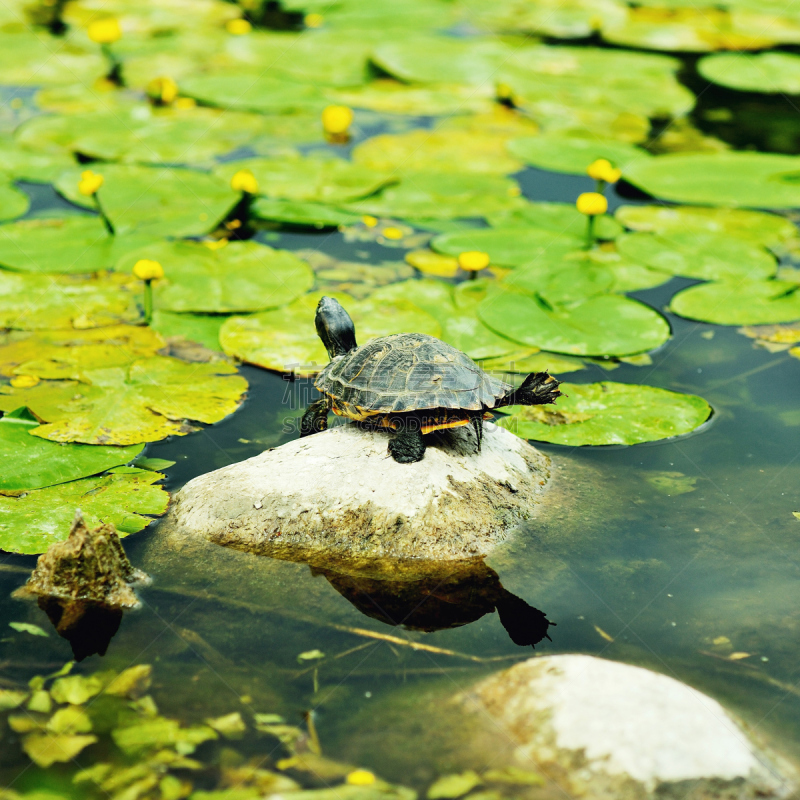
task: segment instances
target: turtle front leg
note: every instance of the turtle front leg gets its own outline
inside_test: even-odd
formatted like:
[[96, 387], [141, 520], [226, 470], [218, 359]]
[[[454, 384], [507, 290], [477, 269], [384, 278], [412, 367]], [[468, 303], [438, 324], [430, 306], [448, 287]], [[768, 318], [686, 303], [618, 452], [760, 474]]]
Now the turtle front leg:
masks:
[[397, 463], [414, 463], [422, 460], [425, 453], [426, 447], [420, 425], [403, 425], [398, 431], [396, 436], [389, 441], [388, 448], [389, 452]]
[[300, 429], [300, 438], [316, 433], [327, 430], [328, 424], [327, 418], [329, 410], [329, 402], [327, 396], [311, 403], [302, 417]]

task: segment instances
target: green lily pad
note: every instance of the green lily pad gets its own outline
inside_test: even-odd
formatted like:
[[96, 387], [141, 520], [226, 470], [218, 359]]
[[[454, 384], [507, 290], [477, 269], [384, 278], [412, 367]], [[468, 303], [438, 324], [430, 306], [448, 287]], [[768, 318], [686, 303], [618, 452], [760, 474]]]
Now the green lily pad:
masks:
[[133, 755], [145, 751], [177, 746], [182, 754], [190, 754], [199, 745], [206, 741], [218, 738], [217, 734], [208, 726], [199, 726], [183, 728], [178, 721], [161, 717], [138, 720], [133, 724], [115, 729], [112, 733], [113, 742], [126, 754]]
[[383, 134], [366, 140], [355, 147], [352, 154], [354, 162], [377, 172], [402, 175], [411, 172], [428, 172], [479, 173], [503, 175], [519, 171], [523, 165], [519, 160], [508, 155], [503, 148], [507, 137], [489, 133], [485, 134], [456, 130], [444, 132], [425, 130], [416, 130], [405, 133], [397, 134]]
[[670, 335], [669, 325], [662, 316], [651, 308], [634, 300], [616, 295], [599, 295], [567, 308], [550, 308], [539, 298], [530, 294], [499, 288], [487, 296], [479, 308], [479, 316], [485, 324], [497, 333], [520, 343], [559, 353], [584, 356], [626, 356], [651, 350], [667, 342]]
[[0, 549], [10, 552], [33, 554], [45, 552], [51, 544], [67, 538], [76, 509], [80, 509], [88, 527], [93, 528], [103, 523], [113, 523], [121, 537], [141, 530], [152, 521], [149, 517], [164, 514], [169, 501], [169, 495], [162, 487], [151, 485], [164, 478], [162, 474], [146, 470], [125, 468], [122, 472], [113, 471], [103, 476], [86, 478], [32, 491], [19, 497], [0, 497]]
[[42, 33], [14, 32], [0, 31], [0, 84], [11, 86], [47, 86], [68, 84], [76, 82], [87, 83], [104, 74], [106, 66], [97, 46], [81, 47], [66, 37], [55, 37]]
[[511, 179], [497, 175], [442, 173], [405, 174], [398, 184], [386, 187], [378, 195], [347, 204], [345, 208], [355, 213], [411, 220], [436, 220], [463, 217], [480, 217], [523, 206], [524, 202], [519, 196], [519, 186]]
[[721, 325], [755, 325], [788, 322], [800, 319], [800, 284], [779, 280], [737, 280], [733, 281], [716, 281], [691, 287], [676, 294], [670, 304], [670, 310], [683, 317]]
[[[284, 308], [244, 317], [232, 317], [225, 322], [220, 332], [220, 341], [225, 353], [246, 362], [272, 370], [308, 375], [318, 372], [328, 363], [329, 357], [315, 331], [314, 316], [321, 293], [311, 293]], [[440, 326], [433, 317], [409, 301], [400, 299], [386, 302], [374, 301], [370, 298], [356, 300], [345, 295], [336, 295], [355, 322], [357, 339], [361, 344], [372, 338], [410, 331], [424, 333], [438, 337], [441, 333]]]
[[254, 241], [230, 242], [223, 248], [212, 250], [199, 243], [189, 242], [164, 242], [130, 253], [118, 262], [117, 269], [128, 272], [139, 259], [151, 259], [161, 263], [165, 271], [165, 279], [157, 282], [155, 289], [155, 306], [164, 311], [214, 313], [229, 313], [255, 311], [285, 305], [309, 290], [314, 283], [314, 273], [307, 264], [288, 251], [274, 249]]
[[481, 297], [476, 298], [451, 284], [429, 279], [398, 282], [377, 290], [370, 295], [370, 299], [375, 302], [400, 300], [405, 299], [427, 312], [439, 323], [441, 330], [439, 338], [475, 359], [480, 359], [501, 356], [516, 349], [516, 343], [498, 335], [484, 325], [478, 318], [476, 312]]
[[321, 229], [351, 224], [360, 220], [360, 214], [320, 203], [308, 202], [300, 202], [292, 200], [278, 200], [262, 197], [257, 197], [250, 210], [255, 218], [293, 225]]
[[634, 230], [662, 234], [693, 231], [733, 236], [767, 247], [779, 253], [785, 252], [798, 239], [798, 230], [790, 220], [775, 214], [737, 209], [681, 206], [671, 207], [660, 205], [619, 206], [614, 217], [626, 227]]
[[[108, 164], [97, 170], [104, 176], [104, 183], [97, 195], [116, 232], [120, 236], [134, 231], [154, 237], [168, 236], [176, 238], [203, 235], [214, 229], [241, 198], [222, 178], [189, 169], [167, 168]], [[80, 170], [64, 172], [56, 183], [57, 190], [72, 202], [88, 206], [90, 201], [80, 195], [77, 186], [80, 176]]]
[[573, 174], [586, 175], [587, 168], [594, 161], [601, 158], [610, 161], [612, 165], [621, 169], [636, 160], [650, 157], [649, 153], [639, 147], [612, 139], [603, 139], [593, 136], [544, 135], [513, 139], [508, 144], [508, 151], [527, 164], [543, 169]]
[[30, 202], [28, 196], [11, 184], [4, 184], [0, 183], [0, 220], [14, 219], [25, 214], [29, 208]]
[[[42, 768], [47, 768], [56, 763], [72, 761], [88, 746], [98, 741], [97, 737], [92, 735], [69, 735], [49, 733], [32, 733], [24, 738], [22, 745], [25, 752], [36, 765]], [[48, 793], [45, 798], [53, 798]]]
[[122, 447], [58, 444], [30, 435], [31, 430], [39, 426], [39, 421], [27, 414], [23, 408], [0, 418], [0, 457], [5, 465], [0, 480], [0, 489], [18, 491], [36, 489], [59, 484], [100, 473], [110, 468], [126, 464], [135, 458], [143, 449], [143, 445]]
[[[496, 228], [514, 228], [533, 227], [545, 229], [561, 234], [567, 234], [577, 237], [585, 237], [587, 228], [587, 218], [577, 210], [574, 204], [549, 202], [530, 202], [511, 210], [499, 212], [488, 217], [489, 224]], [[595, 219], [594, 232], [599, 239], [606, 240], [614, 239], [623, 232], [622, 226], [610, 215], [602, 215]]]
[[499, 266], [514, 267], [527, 263], [546, 254], [552, 258], [579, 249], [583, 246], [583, 239], [565, 234], [559, 234], [547, 229], [523, 228], [509, 228], [482, 229], [439, 235], [432, 240], [431, 247], [438, 252], [448, 255], [457, 256], [462, 252], [479, 251], [488, 253], [492, 264]]
[[61, 153], [46, 153], [25, 148], [12, 140], [3, 138], [0, 142], [0, 172], [15, 180], [22, 180], [40, 183], [52, 183], [65, 170], [75, 166], [74, 159], [69, 155]]
[[[21, 330], [93, 328], [137, 320], [141, 315], [135, 303], [139, 293], [137, 283], [131, 281], [130, 276], [110, 275], [99, 276], [22, 274], [4, 271], [0, 272], [0, 327]], [[19, 302], [22, 296], [26, 302]]]
[[0, 226], [0, 265], [7, 269], [24, 272], [87, 273], [110, 268], [127, 251], [141, 247], [153, 239], [140, 236], [110, 236], [99, 216], [76, 215], [67, 217], [26, 219]]
[[313, 110], [322, 110], [326, 104], [325, 96], [317, 86], [280, 78], [258, 69], [232, 69], [222, 72], [199, 74], [185, 79], [181, 84], [181, 92], [204, 104], [226, 109], [276, 114]]
[[516, 269], [503, 280], [503, 285], [537, 296], [551, 307], [579, 303], [612, 290], [615, 281], [612, 272], [586, 259], [577, 260], [557, 259], [550, 260], [546, 256]]
[[527, 374], [533, 372], [546, 371], [551, 374], [558, 375], [582, 370], [586, 368], [586, 362], [579, 358], [546, 352], [542, 352], [537, 348], [520, 347], [506, 355], [488, 359], [481, 359], [479, 363], [486, 372], [497, 372], [509, 374]]
[[697, 65], [698, 70], [702, 76], [713, 83], [737, 90], [771, 94], [800, 94], [800, 56], [781, 52], [773, 52], [749, 55], [733, 54], [717, 54], [703, 58]]
[[176, 109], [172, 108], [158, 109], [138, 105], [133, 107], [84, 114], [39, 116], [25, 123], [16, 133], [16, 140], [24, 146], [49, 151], [68, 151], [107, 161], [121, 161], [129, 163], [207, 164], [216, 156], [225, 154], [248, 143], [261, 133], [260, 117], [256, 115], [226, 113], [206, 108]]
[[571, 446], [590, 445], [629, 445], [660, 440], [687, 434], [696, 429], [710, 417], [712, 410], [706, 401], [698, 396], [673, 392], [654, 387], [607, 382], [590, 384], [562, 384], [562, 390], [566, 396], [559, 398], [556, 406], [515, 407], [512, 414], [499, 420], [499, 425], [524, 438]]
[[215, 174], [229, 182], [236, 172], [243, 169], [251, 171], [259, 183], [259, 194], [269, 197], [300, 201], [338, 204], [373, 194], [392, 180], [391, 175], [378, 173], [372, 169], [337, 158], [300, 157], [293, 158], [267, 159], [249, 159], [226, 162], [215, 170]]
[[736, 238], [714, 233], [686, 232], [677, 231], [664, 234], [640, 232], [621, 236], [616, 243], [619, 252], [630, 260], [661, 271], [685, 277], [707, 280], [718, 280], [742, 278], [753, 279], [769, 278], [775, 274], [777, 266], [774, 256], [762, 247]]
[[[82, 366], [80, 349], [65, 348], [59, 363], [71, 369], [82, 380], [46, 380], [31, 388], [0, 387], [0, 410], [11, 410], [25, 404], [44, 423], [33, 434], [52, 441], [126, 445], [159, 440], [171, 435], [184, 435], [192, 430], [186, 420], [210, 424], [220, 421], [238, 408], [247, 385], [246, 379], [236, 374], [236, 368], [224, 362], [206, 363], [187, 363], [174, 358], [153, 356], [107, 367]], [[26, 363], [25, 374], [51, 375], [53, 362]]]
[[185, 313], [174, 313], [155, 309], [151, 324], [152, 328], [166, 337], [178, 337], [197, 342], [213, 351], [220, 351], [219, 334], [220, 329], [226, 318], [221, 315], [205, 315]]
[[782, 209], [800, 207], [800, 158], [777, 154], [749, 152], [728, 152], [711, 154], [669, 154], [631, 163], [623, 174], [626, 180], [648, 193], [664, 200], [720, 206]]

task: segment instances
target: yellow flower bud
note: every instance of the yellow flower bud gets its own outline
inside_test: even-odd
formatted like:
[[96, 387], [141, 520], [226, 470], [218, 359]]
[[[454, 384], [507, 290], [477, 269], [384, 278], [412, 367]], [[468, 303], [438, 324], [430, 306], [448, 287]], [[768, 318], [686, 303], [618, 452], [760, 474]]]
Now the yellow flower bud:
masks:
[[586, 192], [579, 195], [576, 202], [576, 206], [578, 211], [588, 216], [602, 215], [607, 211], [608, 203], [606, 199], [602, 194], [595, 192]]
[[305, 16], [304, 21], [305, 26], [311, 28], [316, 28], [320, 27], [323, 23], [324, 19], [322, 15], [318, 13], [310, 13]]
[[78, 189], [81, 194], [88, 197], [92, 196], [100, 189], [104, 182], [103, 176], [90, 170], [86, 170], [82, 172], [81, 177], [78, 183]]
[[89, 24], [87, 31], [89, 38], [94, 42], [101, 44], [111, 44], [119, 40], [122, 36], [122, 32], [118, 21], [114, 18], [105, 18], [107, 19], [97, 20]]
[[362, 215], [362, 221], [365, 226], [369, 228], [373, 228], [373, 227], [377, 226], [378, 222], [377, 218], [371, 215]]
[[251, 23], [247, 20], [242, 18], [237, 18], [227, 22], [226, 28], [229, 33], [233, 35], [246, 35], [251, 31], [252, 27]]
[[322, 122], [324, 131], [328, 134], [336, 136], [340, 136], [348, 131], [353, 121], [353, 111], [347, 106], [336, 105], [326, 106], [322, 113]]
[[37, 377], [32, 375], [20, 375], [11, 378], [10, 383], [13, 388], [31, 388], [37, 385], [41, 380]]
[[194, 108], [197, 104], [195, 98], [185, 97], [178, 97], [174, 104], [176, 108], [185, 110], [186, 109]]
[[347, 774], [346, 779], [347, 784], [357, 786], [366, 786], [374, 784], [376, 781], [376, 776], [371, 772], [365, 769], [357, 769]]
[[396, 227], [391, 226], [384, 228], [381, 232], [382, 236], [387, 239], [394, 240], [398, 240], [402, 239], [404, 234], [402, 230]]
[[157, 103], [168, 105], [172, 103], [176, 98], [178, 94], [178, 87], [176, 82], [170, 77], [160, 77], [152, 80], [147, 84], [146, 93], [150, 99]]
[[482, 270], [489, 266], [490, 262], [490, 255], [481, 251], [466, 251], [459, 254], [457, 258], [459, 267], [463, 270], [472, 272]]
[[616, 183], [622, 175], [621, 170], [614, 168], [610, 162], [606, 159], [596, 159], [587, 169], [587, 173], [592, 179], [609, 183]]
[[231, 180], [231, 187], [234, 191], [243, 192], [252, 195], [258, 194], [259, 189], [259, 185], [257, 180], [251, 171], [244, 169], [235, 173]]
[[133, 275], [140, 280], [147, 281], [164, 278], [164, 271], [162, 266], [158, 261], [147, 259], [140, 259], [135, 264], [133, 268]]

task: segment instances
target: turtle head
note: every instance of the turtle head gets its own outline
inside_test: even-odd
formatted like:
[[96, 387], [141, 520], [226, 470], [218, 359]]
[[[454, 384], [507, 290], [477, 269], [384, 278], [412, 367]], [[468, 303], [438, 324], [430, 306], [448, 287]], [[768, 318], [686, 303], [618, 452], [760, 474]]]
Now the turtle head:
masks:
[[345, 354], [357, 348], [354, 323], [343, 307], [336, 299], [328, 297], [322, 297], [317, 307], [315, 318], [316, 331], [326, 348], [331, 359]]

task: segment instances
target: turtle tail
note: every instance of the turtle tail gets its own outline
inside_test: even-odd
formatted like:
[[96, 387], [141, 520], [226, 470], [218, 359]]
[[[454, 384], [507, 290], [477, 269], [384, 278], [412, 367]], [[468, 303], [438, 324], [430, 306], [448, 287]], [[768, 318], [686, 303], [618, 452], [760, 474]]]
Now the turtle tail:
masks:
[[534, 405], [554, 403], [562, 394], [558, 389], [560, 382], [546, 372], [530, 373], [518, 389], [511, 391], [497, 402], [495, 407], [514, 405]]

